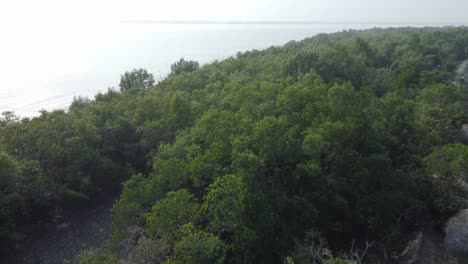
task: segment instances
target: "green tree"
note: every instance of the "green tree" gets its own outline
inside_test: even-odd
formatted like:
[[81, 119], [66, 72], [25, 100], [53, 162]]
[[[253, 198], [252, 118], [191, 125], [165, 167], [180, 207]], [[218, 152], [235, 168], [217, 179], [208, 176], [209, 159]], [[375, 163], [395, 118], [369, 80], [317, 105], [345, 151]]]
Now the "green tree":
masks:
[[247, 210], [250, 207], [247, 198], [247, 187], [243, 181], [243, 178], [239, 175], [227, 175], [217, 179], [214, 183], [209, 186], [209, 190], [201, 207], [201, 211], [205, 221], [208, 221], [208, 229], [215, 234], [221, 237], [231, 245], [230, 249], [236, 260], [235, 262], [244, 263], [251, 257], [249, 251], [255, 238], [255, 232], [248, 227]]
[[435, 148], [431, 154], [424, 159], [424, 163], [426, 167], [426, 173], [433, 185], [434, 193], [434, 205], [436, 210], [440, 213], [442, 217], [447, 217], [457, 212], [461, 207], [460, 200], [468, 196], [468, 176], [468, 146], [460, 144], [454, 144], [452, 145], [446, 145], [442, 147]]
[[196, 202], [194, 196], [184, 189], [174, 192], [168, 192], [165, 198], [157, 202], [146, 216], [147, 233], [152, 237], [159, 236], [173, 242], [176, 237], [176, 232], [179, 228], [195, 219], [199, 206]]
[[226, 247], [219, 237], [203, 231], [196, 231], [185, 236], [174, 245], [174, 255], [167, 261], [163, 263], [168, 264], [197, 264], [201, 263], [212, 264], [220, 264], [224, 263]]
[[13, 158], [4, 152], [0, 152], [0, 239], [5, 239], [12, 235], [15, 229], [16, 214], [19, 208], [21, 200], [21, 197], [19, 193], [21, 184], [19, 177], [19, 173], [17, 165]]
[[199, 63], [195, 61], [186, 61], [185, 59], [181, 58], [180, 60], [171, 65], [171, 74], [174, 75], [178, 75], [185, 72], [191, 72], [197, 70], [199, 67]]
[[1, 113], [2, 117], [0, 120], [5, 121], [3, 122], [9, 123], [17, 121], [19, 121], [19, 118], [14, 112], [10, 111], [6, 111]]
[[110, 252], [105, 252], [102, 250], [96, 249], [92, 249], [90, 250], [84, 251], [74, 258], [72, 262], [74, 264], [116, 264], [119, 262], [117, 257], [113, 254]]
[[420, 94], [416, 97], [416, 111], [417, 123], [424, 129], [431, 139], [430, 143], [435, 144], [433, 143], [447, 142], [446, 136], [450, 130], [459, 129], [464, 118], [464, 113], [460, 103], [462, 98], [457, 88], [451, 84], [435, 84], [421, 90]]
[[170, 254], [171, 248], [165, 241], [161, 239], [155, 240], [150, 239], [144, 236], [141, 236], [138, 241], [137, 244], [129, 256], [129, 264], [159, 264], [163, 262]]
[[152, 177], [155, 181], [157, 185], [157, 189], [153, 191], [158, 191], [158, 196], [163, 197], [167, 192], [172, 191], [176, 191], [189, 186], [190, 174], [188, 167], [183, 160], [176, 158], [172, 158], [168, 160], [157, 159], [153, 165], [153, 173]]
[[154, 80], [154, 76], [146, 71], [145, 69], [135, 69], [130, 72], [125, 72], [121, 77], [119, 86], [122, 92], [130, 89], [133, 88], [148, 90], [153, 87], [155, 82]]
[[227, 175], [217, 179], [214, 183], [209, 186], [209, 190], [201, 207], [202, 212], [205, 214], [209, 221], [209, 228], [212, 232], [219, 233], [229, 233], [239, 231], [243, 228], [245, 228], [244, 211], [247, 206], [246, 195], [246, 187], [240, 175]]

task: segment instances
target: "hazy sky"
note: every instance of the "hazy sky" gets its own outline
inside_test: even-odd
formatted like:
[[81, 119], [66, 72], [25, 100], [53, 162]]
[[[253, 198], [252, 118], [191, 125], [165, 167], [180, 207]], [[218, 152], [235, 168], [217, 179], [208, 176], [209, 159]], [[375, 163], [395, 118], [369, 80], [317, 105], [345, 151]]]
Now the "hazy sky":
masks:
[[68, 22], [72, 20], [87, 20], [92, 22], [107, 20], [137, 20], [141, 19], [164, 20], [296, 20], [346, 21], [399, 22], [467, 22], [466, 13], [468, 9], [468, 1], [462, 0], [80, 0], [76, 1], [66, 0], [0, 0], [0, 22], [10, 24], [21, 20], [27, 23]]
[[[49, 1], [45, 0], [36, 5], [38, 9], [32, 9], [33, 12], [40, 12], [47, 16], [54, 12], [60, 12], [63, 8], [65, 17], [81, 17], [90, 15], [93, 19], [111, 18], [126, 19], [141, 19], [170, 20], [175, 19], [182, 20], [186, 19], [217, 20], [231, 19], [238, 20], [244, 19], [249, 20], [313, 20], [336, 21], [388, 21], [393, 22], [397, 21], [442, 22], [465, 22], [468, 9], [468, 1], [462, 0], [139, 0], [135, 1], [131, 0], [104, 1], [100, 0], [89, 1], [72, 1], [77, 3], [69, 5], [70, 1], [65, 0], [59, 1]], [[21, 9], [26, 9], [27, 5], [23, 5]]]
[[[4, 75], [15, 75], [19, 77], [22, 73], [18, 69], [35, 69], [36, 78], [28, 78], [37, 81], [45, 76], [41, 70], [46, 63], [52, 70], [50, 74], [62, 75], [63, 71], [72, 72], [76, 69], [85, 69], [94, 70], [86, 62], [77, 60], [82, 54], [87, 54], [102, 43], [108, 43], [114, 37], [111, 25], [127, 20], [296, 20], [329, 21], [406, 22], [431, 22], [438, 23], [467, 22], [468, 1], [462, 0], [261, 0], [80, 0], [76, 1], [64, 0], [0, 0], [0, 82]], [[10, 76], [9, 80], [19, 80]]]
[[342, 22], [384, 22], [467, 23], [468, 0], [328, 0], [76, 0], [0, 0], [0, 92], [8, 87], [33, 86], [46, 86], [51, 80], [66, 75], [98, 71], [88, 58], [112, 44], [120, 36], [117, 28], [121, 21], [135, 20], [288, 20]]

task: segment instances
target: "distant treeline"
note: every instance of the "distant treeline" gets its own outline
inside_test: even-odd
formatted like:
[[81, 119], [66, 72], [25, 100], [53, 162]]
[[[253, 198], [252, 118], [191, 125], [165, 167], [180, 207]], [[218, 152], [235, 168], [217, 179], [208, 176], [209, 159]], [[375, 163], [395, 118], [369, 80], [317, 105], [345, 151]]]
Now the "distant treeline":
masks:
[[[460, 105], [462, 86], [453, 85], [452, 80], [457, 64], [468, 57], [468, 27], [448, 27], [444, 28], [411, 28], [377, 29], [326, 34], [262, 51], [250, 51], [200, 67], [197, 62], [182, 60], [174, 64], [168, 77], [155, 85], [153, 75], [142, 69], [128, 72], [121, 76], [120, 89], [96, 95], [94, 99], [76, 98], [67, 111], [42, 111], [39, 117], [18, 119], [12, 112], [4, 113], [0, 126], [0, 236], [5, 245], [25, 238], [21, 228], [35, 223], [38, 219], [50, 219], [56, 212], [64, 209], [75, 210], [88, 206], [99, 194], [121, 190], [123, 181], [123, 191], [112, 211], [112, 238], [107, 247], [82, 253], [76, 263], [117, 263], [119, 258], [128, 259], [130, 263], [328, 263], [361, 263], [356, 252], [338, 253], [340, 249], [351, 247], [351, 241], [377, 241], [376, 247], [393, 244], [430, 218], [442, 221], [458, 211], [466, 195], [460, 184], [468, 175], [468, 147], [460, 143], [460, 126], [468, 120]], [[130, 248], [124, 255], [121, 248]]]

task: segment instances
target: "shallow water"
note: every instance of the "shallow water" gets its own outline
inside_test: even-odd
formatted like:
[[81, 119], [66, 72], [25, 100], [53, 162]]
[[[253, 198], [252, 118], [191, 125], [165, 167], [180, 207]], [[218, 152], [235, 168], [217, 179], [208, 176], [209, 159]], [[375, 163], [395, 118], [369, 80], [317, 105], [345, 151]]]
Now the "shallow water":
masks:
[[145, 68], [154, 74], [157, 80], [165, 77], [170, 69], [170, 64], [182, 58], [199, 61], [201, 64], [226, 58], [239, 52], [255, 49], [262, 49], [275, 45], [281, 45], [293, 40], [300, 40], [321, 33], [336, 32], [352, 28], [357, 29], [371, 28], [379, 25], [325, 24], [281, 25], [225, 25], [219, 24], [199, 25], [141, 24], [117, 23], [94, 29], [92, 33], [65, 34], [63, 38], [54, 37], [54, 41], [42, 39], [32, 41], [12, 50], [13, 53], [2, 51], [10, 57], [11, 66], [5, 65], [9, 60], [0, 60], [0, 69], [7, 69], [0, 76], [0, 112], [13, 111], [23, 117], [38, 115], [39, 110], [65, 109], [76, 95], [92, 97], [99, 91], [106, 91], [108, 87], [116, 87], [121, 74], [134, 68]]

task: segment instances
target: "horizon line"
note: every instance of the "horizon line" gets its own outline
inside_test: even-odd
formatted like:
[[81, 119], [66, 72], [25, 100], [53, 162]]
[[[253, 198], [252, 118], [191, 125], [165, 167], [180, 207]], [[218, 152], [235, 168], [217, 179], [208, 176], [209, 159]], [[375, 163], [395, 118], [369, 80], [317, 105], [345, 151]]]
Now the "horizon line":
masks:
[[175, 24], [186, 25], [191, 24], [206, 25], [210, 24], [227, 25], [286, 25], [318, 25], [335, 24], [337, 25], [348, 24], [387, 25], [465, 25], [468, 23], [466, 22], [416, 22], [418, 21], [412, 22], [404, 21], [404, 22], [374, 21], [319, 21], [297, 20], [122, 20], [121, 23], [126, 24]]

